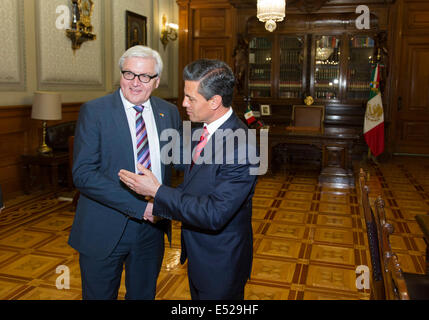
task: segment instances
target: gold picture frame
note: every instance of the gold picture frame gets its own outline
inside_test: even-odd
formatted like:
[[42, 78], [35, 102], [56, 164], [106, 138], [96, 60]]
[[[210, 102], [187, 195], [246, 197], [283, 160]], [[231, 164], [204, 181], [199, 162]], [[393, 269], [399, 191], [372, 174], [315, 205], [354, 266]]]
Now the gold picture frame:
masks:
[[136, 45], [147, 45], [147, 19], [146, 17], [130, 11], [126, 11], [126, 50]]

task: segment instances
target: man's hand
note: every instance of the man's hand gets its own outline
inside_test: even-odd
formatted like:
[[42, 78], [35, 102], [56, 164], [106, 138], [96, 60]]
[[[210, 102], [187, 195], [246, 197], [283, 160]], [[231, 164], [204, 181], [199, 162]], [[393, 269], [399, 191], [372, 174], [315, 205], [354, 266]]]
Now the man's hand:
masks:
[[156, 223], [162, 219], [153, 215], [153, 199], [152, 201], [147, 203], [147, 205], [146, 210], [145, 210], [143, 219], [151, 222], [152, 223]]
[[138, 175], [129, 171], [122, 169], [118, 174], [120, 180], [132, 190], [137, 193], [144, 196], [148, 196], [155, 197], [158, 190], [161, 185], [156, 178], [152, 172], [144, 167], [140, 164], [137, 165], [138, 170], [142, 173], [142, 175]]

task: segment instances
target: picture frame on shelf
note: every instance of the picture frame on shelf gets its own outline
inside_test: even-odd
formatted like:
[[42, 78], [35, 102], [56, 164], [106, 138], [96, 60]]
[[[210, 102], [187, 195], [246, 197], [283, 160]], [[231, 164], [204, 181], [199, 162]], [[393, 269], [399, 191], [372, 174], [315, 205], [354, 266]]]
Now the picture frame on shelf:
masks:
[[262, 116], [267, 116], [271, 115], [271, 110], [270, 105], [261, 105], [260, 107], [260, 111]]

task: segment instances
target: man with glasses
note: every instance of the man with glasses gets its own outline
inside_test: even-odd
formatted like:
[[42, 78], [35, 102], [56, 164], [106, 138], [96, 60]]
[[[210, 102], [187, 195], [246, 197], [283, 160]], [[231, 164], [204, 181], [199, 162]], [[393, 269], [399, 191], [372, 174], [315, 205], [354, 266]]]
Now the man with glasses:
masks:
[[159, 138], [163, 130], [173, 128], [180, 132], [181, 122], [177, 107], [159, 98], [150, 95], [158, 87], [163, 65], [159, 54], [150, 48], [142, 46], [135, 46], [126, 51], [120, 59], [119, 64], [121, 73], [120, 88], [112, 94], [85, 103], [81, 108], [75, 132], [74, 149], [73, 182], [81, 193], [68, 243], [79, 252], [83, 299], [117, 299], [124, 264], [125, 272], [126, 299], [154, 299], [156, 291], [156, 283], [161, 267], [164, 251], [164, 232], [171, 235], [171, 225], [167, 219], [154, 223], [145, 220], [144, 215], [146, 211], [151, 212], [153, 204], [128, 189], [117, 178], [118, 171], [123, 168], [139, 174], [137, 167], [138, 163], [151, 171], [160, 180], [169, 185], [171, 177], [171, 168], [163, 163], [160, 150], [168, 141], [161, 141]]

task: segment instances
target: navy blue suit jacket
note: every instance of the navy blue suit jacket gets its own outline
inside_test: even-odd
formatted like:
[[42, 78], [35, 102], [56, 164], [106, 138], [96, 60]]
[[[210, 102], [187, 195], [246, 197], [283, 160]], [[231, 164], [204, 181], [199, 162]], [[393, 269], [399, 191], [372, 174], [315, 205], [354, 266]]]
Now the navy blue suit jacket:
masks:
[[[248, 140], [248, 128], [233, 113], [228, 120], [214, 133], [210, 140], [213, 144], [204, 146], [203, 152], [207, 152], [207, 148], [211, 148], [212, 164], [195, 164], [190, 171], [190, 164], [185, 171], [184, 182], [176, 189], [163, 185], [159, 188], [154, 201], [154, 215], [182, 221], [182, 250], [181, 263], [188, 257], [188, 274], [193, 284], [196, 288], [205, 292], [240, 292], [250, 276], [253, 252], [252, 227], [251, 223], [252, 209], [252, 197], [254, 193], [257, 177], [249, 174], [250, 165], [248, 155], [238, 152], [238, 144], [234, 145], [233, 151], [229, 153], [225, 143], [238, 128]], [[220, 140], [223, 154], [221, 163], [215, 160], [220, 151], [215, 140]], [[233, 130], [224, 137], [215, 138], [216, 134], [227, 129]], [[234, 158], [234, 164], [225, 164], [227, 154]], [[248, 145], [246, 149], [255, 148]]]
[[[75, 217], [68, 243], [79, 252], [98, 259], [103, 259], [110, 255], [121, 237], [129, 217], [142, 220], [147, 203], [143, 198], [129, 189], [119, 180], [118, 173], [122, 168], [134, 173], [135, 163], [131, 136], [126, 115], [118, 89], [112, 94], [85, 103], [81, 108], [75, 131], [74, 148], [73, 181], [80, 194]], [[151, 97], [150, 100], [159, 136], [164, 129], [171, 128], [181, 130], [181, 120], [177, 107], [159, 98]], [[161, 162], [163, 183], [170, 185], [171, 173], [170, 167], [165, 165]], [[171, 224], [167, 221], [163, 221], [155, 226], [163, 229], [171, 234]], [[161, 150], [167, 141], [160, 141]]]

